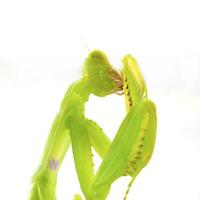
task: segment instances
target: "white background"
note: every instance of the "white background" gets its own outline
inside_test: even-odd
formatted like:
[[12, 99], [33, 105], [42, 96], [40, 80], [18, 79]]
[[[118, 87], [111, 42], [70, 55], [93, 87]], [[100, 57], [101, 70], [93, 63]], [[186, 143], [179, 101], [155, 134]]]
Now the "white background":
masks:
[[[158, 120], [157, 141], [153, 157], [150, 163], [137, 178], [131, 189], [128, 199], [141, 200], [153, 199], [158, 200], [200, 200], [200, 125], [199, 120], [200, 114], [200, 7], [197, 0], [170, 0], [166, 1], [158, 0], [145, 1], [111, 0], [104, 1], [86, 0], [63, 1], [27, 0], [0, 0], [0, 7], [0, 196], [2, 200], [26, 200], [30, 189], [30, 179], [39, 162], [51, 124], [59, 107], [60, 102], [69, 84], [81, 76], [81, 65], [88, 52], [86, 46], [91, 50], [97, 48], [106, 52], [116, 67], [121, 68], [120, 60], [127, 53], [131, 53], [138, 61], [148, 84], [150, 98], [157, 104]], [[113, 138], [125, 114], [123, 98], [113, 95], [103, 99], [92, 96], [86, 107], [86, 115], [99, 123], [110, 138]], [[73, 194], [80, 191], [74, 167], [72, 153], [70, 149], [59, 172], [57, 191], [58, 200], [72, 199]], [[122, 200], [129, 178], [122, 178], [114, 184], [108, 200]]]

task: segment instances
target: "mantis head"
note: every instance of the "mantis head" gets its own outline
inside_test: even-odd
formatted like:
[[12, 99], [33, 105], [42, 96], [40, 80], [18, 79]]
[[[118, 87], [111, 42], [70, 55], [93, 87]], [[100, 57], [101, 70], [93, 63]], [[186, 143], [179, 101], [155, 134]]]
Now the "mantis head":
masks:
[[102, 51], [98, 50], [93, 50], [95, 51], [90, 52], [84, 63], [83, 69], [83, 73], [84, 77], [88, 84], [89, 89], [94, 95], [99, 96], [105, 96], [114, 93], [120, 94], [118, 93], [123, 90], [122, 81], [122, 79], [120, 73], [112, 67], [107, 57]]
[[131, 107], [133, 106], [144, 99], [148, 98], [147, 97], [147, 89], [145, 81], [137, 63], [135, 59], [130, 55], [126, 55], [123, 59], [122, 61], [123, 67], [122, 69], [123, 83], [124, 94], [126, 103], [127, 111], [130, 111]]

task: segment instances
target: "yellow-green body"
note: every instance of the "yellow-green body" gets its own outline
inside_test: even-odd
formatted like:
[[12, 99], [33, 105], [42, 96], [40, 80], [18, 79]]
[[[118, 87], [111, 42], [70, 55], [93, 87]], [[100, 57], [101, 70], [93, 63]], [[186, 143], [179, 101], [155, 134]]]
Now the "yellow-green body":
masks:
[[[55, 200], [57, 173], [71, 142], [73, 152], [74, 160], [81, 188], [86, 200], [105, 200], [109, 192], [110, 188], [113, 182], [122, 176], [127, 175], [132, 176], [131, 184], [134, 179], [141, 170], [148, 162], [152, 154], [155, 141], [156, 125], [156, 115], [155, 106], [151, 101], [147, 99], [147, 90], [145, 82], [135, 60], [129, 55], [124, 57], [123, 61], [122, 75], [113, 69], [106, 56], [103, 52], [96, 50], [90, 53], [83, 66], [83, 77], [71, 85], [65, 95], [51, 129], [49, 136], [40, 165], [32, 179], [33, 184], [29, 200]], [[114, 93], [118, 93], [123, 90], [124, 92], [127, 114], [120, 127], [112, 143], [98, 125], [94, 122], [86, 118], [84, 114], [84, 107], [90, 94], [93, 94], [101, 97]], [[96, 174], [94, 173], [91, 149], [93, 147], [103, 160]], [[74, 195], [74, 200], [81, 200], [80, 194]], [[125, 199], [130, 188], [130, 184], [124, 199]]]

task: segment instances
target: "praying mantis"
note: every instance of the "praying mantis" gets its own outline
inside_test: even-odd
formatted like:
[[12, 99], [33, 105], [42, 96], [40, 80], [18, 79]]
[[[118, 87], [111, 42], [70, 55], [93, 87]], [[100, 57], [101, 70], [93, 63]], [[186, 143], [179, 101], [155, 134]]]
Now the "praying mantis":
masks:
[[[76, 170], [81, 188], [86, 200], [105, 200], [114, 181], [123, 176], [130, 176], [131, 180], [123, 200], [127, 199], [127, 195], [135, 178], [139, 173], [148, 163], [152, 155], [155, 142], [157, 121], [156, 112], [156, 108], [153, 102], [148, 99], [146, 83], [135, 59], [130, 55], [126, 55], [122, 60], [123, 67], [121, 73], [112, 67], [105, 53], [99, 50], [94, 50], [90, 52], [83, 65], [83, 74], [82, 78], [71, 85], [66, 93], [60, 106], [60, 109], [52, 125], [42, 158], [41, 162], [32, 179], [32, 188], [29, 196], [29, 200], [55, 200], [57, 175], [65, 155], [71, 143]], [[103, 97], [114, 93], [124, 95], [127, 113], [119, 129], [112, 142], [108, 138], [99, 125], [95, 122], [86, 118], [84, 114], [84, 108], [85, 104], [88, 100], [90, 94]], [[92, 147], [102, 159], [102, 163], [95, 174], [94, 170], [92, 155]], [[75, 194], [73, 200], [82, 200], [81, 195]]]

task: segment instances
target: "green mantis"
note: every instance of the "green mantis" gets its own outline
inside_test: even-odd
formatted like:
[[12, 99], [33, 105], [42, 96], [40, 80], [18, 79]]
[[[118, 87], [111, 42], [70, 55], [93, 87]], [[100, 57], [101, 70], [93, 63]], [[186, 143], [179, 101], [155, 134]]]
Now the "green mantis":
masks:
[[[120, 73], [112, 67], [107, 57], [102, 51], [94, 50], [89, 54], [84, 63], [83, 68], [83, 77], [71, 85], [65, 95], [51, 129], [40, 165], [32, 179], [33, 184], [29, 199], [32, 200], [56, 200], [55, 194], [57, 174], [70, 144], [72, 145], [73, 155], [80, 186], [86, 200], [104, 200], [108, 196], [112, 183], [119, 178], [127, 175], [132, 177], [125, 195], [124, 199], [126, 199], [130, 188], [135, 178], [145, 165], [146, 166], [151, 157], [154, 147], [156, 131], [156, 113], [155, 106], [151, 101], [147, 99], [147, 87], [139, 68], [135, 60], [132, 56], [128, 55], [123, 58], [123, 64], [122, 73]], [[112, 143], [100, 127], [94, 122], [86, 118], [84, 114], [84, 106], [87, 101], [90, 94], [103, 97], [113, 93], [122, 94], [122, 90], [125, 98], [127, 114], [120, 127]], [[102, 162], [96, 174], [94, 171], [91, 147], [97, 152], [102, 159]], [[80, 195], [75, 195], [73, 200], [82, 200]]]

